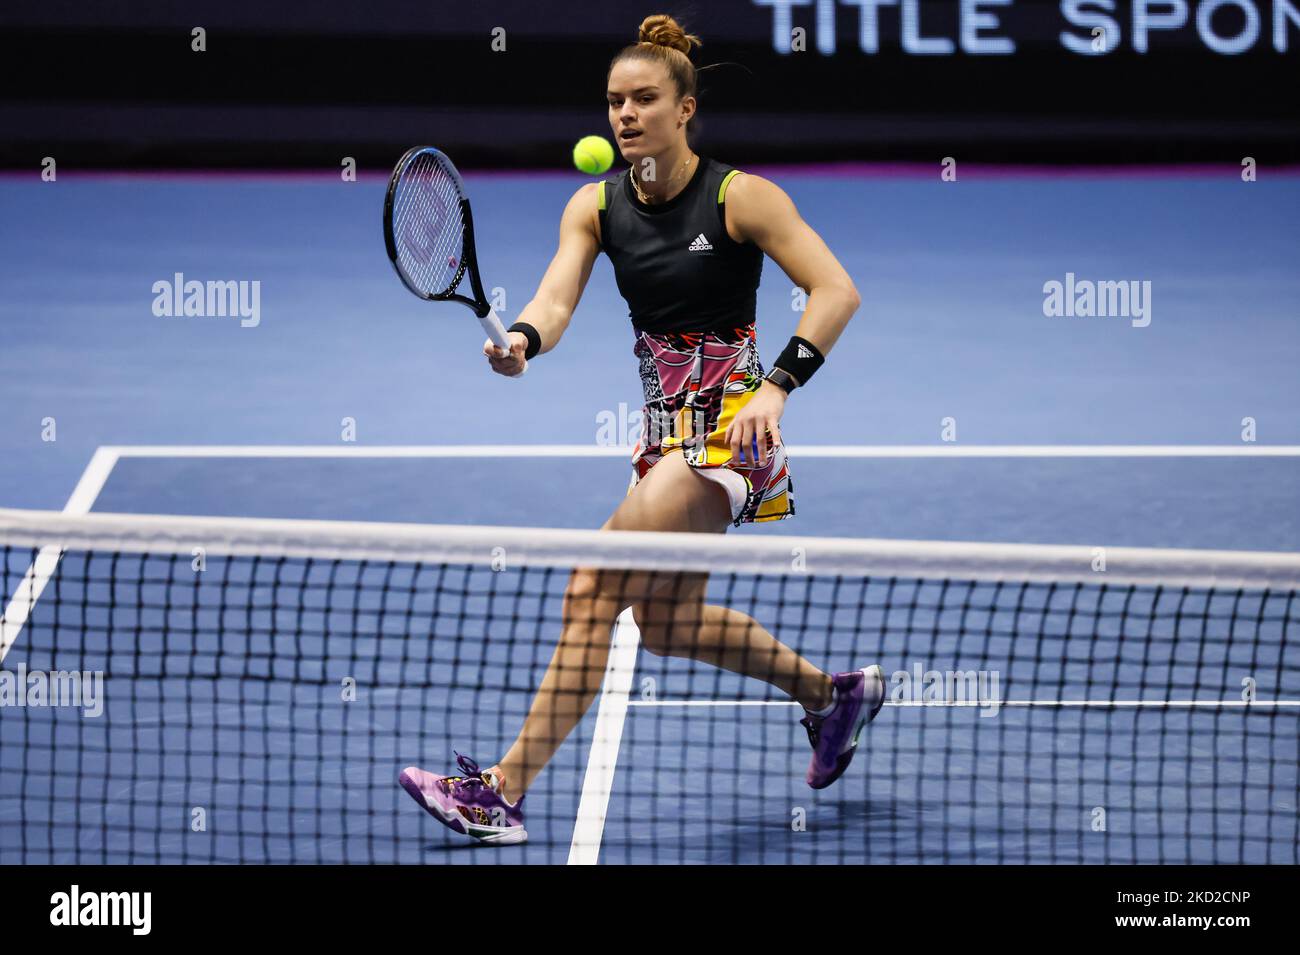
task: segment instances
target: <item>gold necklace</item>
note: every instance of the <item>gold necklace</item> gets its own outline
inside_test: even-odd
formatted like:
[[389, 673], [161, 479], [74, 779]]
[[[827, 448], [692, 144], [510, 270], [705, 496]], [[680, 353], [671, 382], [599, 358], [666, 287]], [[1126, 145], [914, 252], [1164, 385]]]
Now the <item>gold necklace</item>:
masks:
[[[655, 204], [646, 194], [642, 189], [635, 174], [635, 165], [630, 174], [631, 180], [638, 198], [641, 202], [647, 205], [651, 205]], [[665, 188], [665, 192], [669, 192], [675, 180], [683, 172], [687, 170], [696, 156], [692, 153], [685, 162], [677, 174], [670, 178]]]

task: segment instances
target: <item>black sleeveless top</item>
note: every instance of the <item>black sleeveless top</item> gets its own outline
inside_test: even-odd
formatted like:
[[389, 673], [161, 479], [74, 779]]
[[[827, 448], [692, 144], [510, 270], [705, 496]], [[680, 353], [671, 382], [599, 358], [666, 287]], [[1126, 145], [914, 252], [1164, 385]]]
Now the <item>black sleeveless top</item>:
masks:
[[725, 190], [739, 170], [700, 155], [691, 179], [677, 195], [663, 204], [645, 205], [636, 196], [627, 169], [615, 181], [601, 181], [598, 196], [601, 247], [612, 261], [619, 290], [628, 303], [634, 329], [653, 333], [705, 331], [745, 327], [755, 322], [756, 298], [764, 255], [754, 243], [736, 243], [725, 229]]

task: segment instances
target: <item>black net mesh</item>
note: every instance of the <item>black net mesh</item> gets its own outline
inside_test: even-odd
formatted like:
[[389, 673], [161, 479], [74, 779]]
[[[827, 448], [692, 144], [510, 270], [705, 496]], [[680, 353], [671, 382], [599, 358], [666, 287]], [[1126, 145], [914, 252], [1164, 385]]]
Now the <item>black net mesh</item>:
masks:
[[[4, 654], [0, 704], [0, 863], [657, 862], [1298, 863], [1300, 723], [1296, 593], [1292, 586], [1182, 586], [913, 578], [847, 573], [766, 573], [717, 567], [709, 575], [630, 569], [585, 570], [499, 559], [484, 528], [483, 561], [375, 560], [303, 555], [218, 556], [184, 547], [66, 550], [3, 543]], [[508, 787], [529, 775], [519, 845], [489, 845], [444, 826], [397, 783], [403, 768], [459, 776], [456, 751], [487, 769], [502, 760]], [[850, 723], [863, 723], [853, 762], [827, 788], [809, 788], [811, 737], [799, 720], [831, 690], [825, 675], [882, 665], [884, 704], [872, 721], [874, 685]], [[847, 682], [831, 698], [837, 707], [853, 704]]]

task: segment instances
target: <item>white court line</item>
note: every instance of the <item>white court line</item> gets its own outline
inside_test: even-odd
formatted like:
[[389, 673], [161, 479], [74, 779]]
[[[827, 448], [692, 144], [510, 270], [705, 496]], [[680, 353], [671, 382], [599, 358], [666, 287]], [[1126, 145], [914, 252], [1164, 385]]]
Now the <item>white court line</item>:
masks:
[[113, 449], [120, 457], [156, 458], [160, 457], [299, 458], [325, 457], [329, 458], [548, 457], [630, 457], [633, 447], [585, 445], [474, 445], [396, 446], [319, 445], [251, 446], [226, 445], [198, 446], [120, 446]]
[[[1105, 700], [1095, 701], [1010, 700], [1000, 701], [898, 701], [886, 700], [883, 705], [893, 707], [987, 707], [993, 705], [999, 706], [1052, 707], [1218, 707], [1233, 706], [1247, 708], [1281, 707], [1300, 706], [1300, 700], [1246, 702], [1239, 700], [1209, 701], [1194, 701], [1190, 700], [1164, 701]], [[663, 701], [644, 701], [632, 700], [627, 705], [634, 707], [780, 706], [793, 707], [798, 705], [795, 701], [695, 700]]]
[[610, 652], [600, 698], [599, 707], [568, 859], [569, 865], [593, 865], [597, 863], [627, 710], [640, 638], [630, 607], [620, 614], [613, 629]]
[[[36, 601], [40, 597], [57, 567], [61, 556], [60, 549], [46, 546], [39, 551], [34, 562], [28, 569], [0, 618], [0, 664], [16, 641]], [[116, 449], [100, 447], [95, 452], [63, 509], [64, 514], [83, 515], [88, 513], [118, 460]]]
[[[938, 458], [961, 457], [985, 458], [1230, 457], [1300, 457], [1300, 445], [957, 445], [795, 445], [786, 448], [791, 456], [807, 458]], [[285, 446], [197, 445], [120, 446], [102, 449], [123, 457], [189, 457], [276, 458], [321, 457], [331, 458], [550, 457], [630, 457], [633, 446], [603, 446], [592, 443], [571, 445], [465, 445], [401, 446], [316, 445]]]
[[967, 445], [950, 444], [929, 446], [788, 446], [790, 456], [838, 458], [946, 458], [950, 457], [993, 458], [1095, 458], [1120, 457], [1148, 458], [1161, 457], [1300, 457], [1300, 446], [1215, 445]]

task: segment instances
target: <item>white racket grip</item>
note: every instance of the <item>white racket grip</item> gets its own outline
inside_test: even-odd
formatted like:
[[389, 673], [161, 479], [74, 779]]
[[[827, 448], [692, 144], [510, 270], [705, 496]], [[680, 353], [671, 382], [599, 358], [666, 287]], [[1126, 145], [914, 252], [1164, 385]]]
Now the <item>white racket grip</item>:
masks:
[[486, 334], [496, 345], [504, 350], [509, 351], [509, 342], [507, 334], [503, 325], [494, 310], [489, 307], [489, 311], [487, 315], [479, 319]]
[[[494, 310], [489, 306], [489, 313], [480, 319], [480, 323], [491, 341], [505, 351], [509, 351], [509, 340], [504, 327]], [[527, 366], [526, 363], [520, 375], [526, 373]]]

